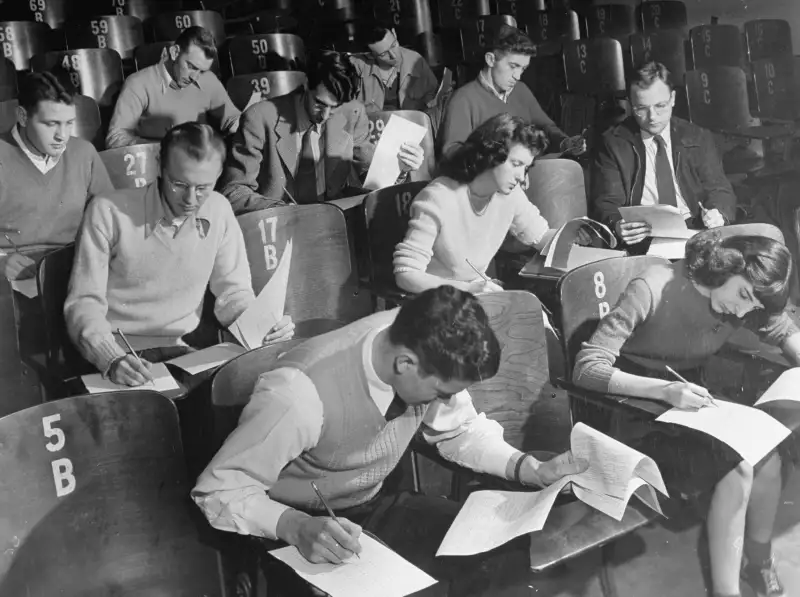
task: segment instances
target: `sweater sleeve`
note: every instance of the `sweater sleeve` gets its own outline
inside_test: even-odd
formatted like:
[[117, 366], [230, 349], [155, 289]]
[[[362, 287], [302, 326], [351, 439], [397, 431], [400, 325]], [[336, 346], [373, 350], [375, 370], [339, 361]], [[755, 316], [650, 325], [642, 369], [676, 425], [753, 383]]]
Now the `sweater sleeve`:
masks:
[[363, 180], [368, 171], [375, 153], [375, 144], [370, 140], [369, 127], [369, 122], [364, 105], [359, 103], [356, 108], [355, 121], [353, 131], [353, 165], [359, 177]]
[[406, 271], [418, 271], [425, 272], [433, 256], [433, 246], [438, 236], [442, 221], [440, 207], [432, 191], [429, 186], [421, 192], [414, 200], [411, 205], [409, 226], [404, 240], [397, 245], [393, 256], [394, 274]]
[[97, 151], [91, 146], [91, 172], [90, 181], [87, 194], [87, 201], [96, 196], [105, 194], [114, 190], [114, 186], [111, 180], [105, 165]]
[[437, 137], [439, 149], [438, 154], [439, 159], [446, 156], [459, 144], [465, 141], [478, 123], [473, 123], [468, 94], [469, 88], [462, 88], [454, 93], [447, 105]]
[[143, 141], [136, 134], [138, 124], [147, 107], [146, 91], [140, 77], [133, 76], [126, 80], [116, 102], [107, 133], [105, 143], [106, 148], [110, 149], [134, 145]]
[[651, 315], [653, 306], [653, 297], [650, 289], [644, 280], [638, 278], [631, 281], [617, 304], [599, 323], [597, 328], [589, 341], [584, 343], [576, 358], [572, 381], [577, 385], [593, 391], [607, 392], [612, 374], [617, 370], [614, 365], [624, 345], [638, 327]]
[[745, 326], [753, 330], [766, 342], [772, 345], [778, 346], [782, 346], [786, 339], [795, 334], [800, 333], [800, 329], [788, 313], [785, 310], [777, 314], [767, 317], [758, 317], [758, 312], [753, 313], [754, 317], [749, 317], [745, 319]]
[[229, 95], [219, 79], [213, 73], [209, 73], [210, 75], [207, 79], [207, 83], [210, 95], [210, 105], [208, 113], [221, 132], [226, 135], [236, 129], [241, 113], [233, 103]]
[[89, 202], [81, 227], [76, 245], [76, 253], [64, 310], [67, 329], [69, 336], [82, 355], [100, 371], [105, 372], [112, 361], [125, 353], [115, 340], [107, 318], [108, 304], [106, 295], [110, 260], [114, 249], [114, 238], [113, 204], [101, 197]]
[[215, 315], [220, 323], [227, 328], [245, 311], [255, 298], [243, 234], [228, 204], [223, 206], [226, 213], [223, 222], [225, 227], [220, 245], [217, 251], [209, 283], [210, 289], [215, 298]]
[[522, 190], [518, 188], [514, 190], [514, 196], [516, 211], [509, 231], [521, 242], [527, 245], [538, 245], [550, 229], [549, 225], [536, 206], [530, 201]]

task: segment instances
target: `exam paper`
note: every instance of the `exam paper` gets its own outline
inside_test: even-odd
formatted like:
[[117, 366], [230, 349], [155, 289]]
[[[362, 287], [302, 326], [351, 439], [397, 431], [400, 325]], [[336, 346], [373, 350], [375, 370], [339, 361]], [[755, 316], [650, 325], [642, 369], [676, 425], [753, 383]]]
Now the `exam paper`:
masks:
[[385, 126], [378, 142], [363, 186], [367, 189], [375, 190], [394, 185], [400, 174], [400, 167], [397, 156], [403, 143], [414, 145], [420, 144], [427, 132], [426, 128], [399, 116], [392, 114]]
[[666, 238], [656, 237], [651, 239], [651, 243], [647, 253], [649, 255], [662, 257], [666, 259], [674, 260], [683, 259], [685, 256], [686, 239]]
[[117, 384], [108, 379], [104, 379], [101, 374], [91, 374], [82, 376], [82, 380], [88, 392], [93, 394], [106, 392], [136, 390], [150, 390], [160, 392], [179, 389], [177, 382], [169, 372], [164, 363], [151, 363], [150, 372], [154, 379], [154, 382], [149, 382], [142, 385], [133, 387], [125, 385]]
[[235, 357], [246, 352], [246, 349], [233, 343], [222, 343], [204, 349], [188, 353], [167, 362], [185, 371], [191, 375], [195, 375], [199, 373], [221, 365], [229, 361]]
[[800, 402], [800, 367], [793, 367], [783, 372], [754, 404], [756, 406], [776, 401], [789, 401]]
[[668, 205], [646, 205], [619, 207], [620, 215], [628, 222], [647, 222], [651, 227], [651, 237], [690, 239], [697, 231], [688, 229], [684, 217], [677, 207]]
[[[616, 245], [616, 239], [612, 232], [604, 225], [589, 218], [582, 217], [571, 220], [558, 229], [547, 244], [540, 252], [545, 258], [545, 267], [568, 271], [585, 264], [612, 257], [623, 256], [625, 252], [613, 250]], [[608, 249], [575, 245], [574, 242], [578, 237], [580, 230], [586, 230], [593, 236], [601, 239]]]
[[367, 534], [362, 533], [359, 538], [362, 550], [358, 558], [352, 557], [341, 565], [327, 564], [314, 564], [307, 561], [293, 545], [269, 552], [276, 558], [287, 564], [301, 577], [332, 597], [404, 597], [435, 584], [436, 580]]
[[31, 299], [38, 296], [38, 288], [36, 277], [20, 280], [10, 280], [9, 282], [12, 289], [17, 292]]
[[231, 332], [245, 349], [251, 350], [261, 346], [266, 335], [281, 319], [284, 313], [292, 253], [293, 243], [290, 238], [286, 244], [279, 263], [270, 279], [250, 306], [229, 328]]
[[659, 416], [656, 420], [685, 426], [708, 434], [725, 443], [741, 455], [744, 460], [754, 466], [760, 461], [790, 434], [790, 430], [768, 414], [760, 410], [724, 400], [716, 399], [717, 407], [711, 406], [692, 411], [673, 408]]

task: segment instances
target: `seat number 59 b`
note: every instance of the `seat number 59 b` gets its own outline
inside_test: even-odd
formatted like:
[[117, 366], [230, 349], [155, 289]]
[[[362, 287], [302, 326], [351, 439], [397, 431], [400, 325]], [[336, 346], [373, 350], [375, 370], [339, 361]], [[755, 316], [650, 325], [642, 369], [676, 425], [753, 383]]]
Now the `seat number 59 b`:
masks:
[[[72, 463], [69, 458], [58, 458], [51, 462], [52, 471], [57, 497], [62, 497], [74, 492], [76, 485], [76, 480], [74, 476]], [[59, 422], [61, 418], [60, 413], [43, 417], [42, 421], [45, 437], [50, 440], [45, 446], [49, 452], [57, 453], [65, 447], [66, 439], [64, 431], [54, 425]]]
[[599, 271], [593, 275], [594, 289], [595, 296], [598, 300], [599, 317], [602, 319], [604, 317], [610, 312], [610, 306], [607, 301], [603, 300], [607, 293], [607, 288], [606, 286], [603, 272]]

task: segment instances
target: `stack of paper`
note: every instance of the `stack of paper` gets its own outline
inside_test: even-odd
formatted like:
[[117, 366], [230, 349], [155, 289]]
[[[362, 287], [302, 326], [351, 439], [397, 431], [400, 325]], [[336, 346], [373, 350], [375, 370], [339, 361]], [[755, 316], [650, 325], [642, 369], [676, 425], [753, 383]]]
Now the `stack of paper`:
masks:
[[400, 174], [400, 168], [398, 157], [401, 145], [405, 143], [413, 145], [419, 145], [427, 133], [427, 128], [419, 125], [399, 116], [392, 114], [387, 122], [376, 147], [363, 187], [372, 191], [394, 185]]
[[232, 343], [222, 343], [217, 345], [189, 353], [171, 360], [166, 363], [176, 366], [191, 375], [197, 374], [219, 366], [244, 353], [247, 349]]
[[661, 256], [668, 259], [684, 259], [686, 241], [697, 233], [697, 231], [687, 229], [685, 218], [677, 207], [666, 205], [655, 205], [643, 206], [619, 207], [620, 215], [628, 222], [647, 222], [651, 227], [651, 233], [652, 241], [647, 254]]
[[[607, 258], [626, 255], [623, 251], [613, 250], [617, 243], [615, 236], [605, 225], [585, 217], [571, 220], [558, 229], [550, 240], [539, 253], [545, 257], [545, 267], [568, 271], [580, 266]], [[599, 238], [607, 248], [600, 248], [579, 246], [575, 244], [581, 231], [587, 232], [589, 236]], [[524, 270], [520, 273], [524, 275]]]
[[571, 432], [571, 450], [574, 458], [589, 461], [589, 468], [581, 474], [567, 476], [539, 492], [478, 491], [470, 495], [448, 531], [436, 555], [470, 555], [491, 550], [521, 535], [542, 529], [558, 494], [570, 483], [575, 495], [584, 502], [618, 520], [622, 519], [629, 500], [634, 495], [657, 512], [661, 511], [654, 489], [668, 496], [659, 468], [652, 459], [584, 424], [578, 422]]
[[288, 239], [279, 263], [270, 279], [250, 306], [229, 328], [231, 332], [245, 349], [251, 350], [261, 346], [266, 335], [282, 318], [284, 313], [293, 246], [292, 239]]
[[155, 363], [151, 365], [150, 372], [155, 381], [138, 386], [133, 387], [115, 383], [108, 379], [104, 379], [101, 374], [95, 374], [85, 375], [81, 378], [88, 392], [93, 394], [107, 392], [137, 390], [150, 390], [160, 392], [179, 389], [177, 382], [169, 372], [163, 363]]
[[339, 565], [329, 564], [313, 564], [307, 561], [293, 545], [269, 552], [276, 558], [293, 568], [298, 575], [332, 597], [404, 597], [433, 585], [437, 581], [367, 534], [363, 532], [359, 538], [362, 549], [358, 559], [354, 557]]

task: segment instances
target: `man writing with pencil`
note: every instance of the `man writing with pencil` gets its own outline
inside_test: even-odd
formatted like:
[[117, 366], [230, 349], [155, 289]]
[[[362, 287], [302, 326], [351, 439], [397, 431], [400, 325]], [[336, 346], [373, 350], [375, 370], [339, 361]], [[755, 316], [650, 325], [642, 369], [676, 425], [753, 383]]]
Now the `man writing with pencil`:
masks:
[[[288, 542], [312, 563], [339, 563], [360, 552], [359, 536], [363, 529], [374, 534], [400, 555], [442, 582], [418, 595], [448, 595], [466, 597], [486, 587], [485, 559], [498, 557], [521, 574], [527, 574], [529, 559], [525, 537], [489, 554], [451, 561], [433, 557], [460, 505], [446, 499], [392, 491], [383, 482], [397, 466], [418, 431], [445, 458], [466, 467], [538, 488], [584, 469], [568, 452], [544, 463], [513, 448], [502, 439], [502, 426], [477, 413], [465, 388], [498, 373], [501, 349], [480, 302], [471, 294], [445, 285], [412, 296], [400, 309], [377, 313], [340, 329], [308, 340], [279, 358], [259, 379], [234, 431], [200, 477], [191, 495], [215, 529], [263, 538], [269, 549]], [[311, 590], [288, 570], [270, 568], [270, 578], [282, 596], [303, 597]]]
[[[226, 199], [213, 190], [225, 157], [224, 140], [209, 125], [187, 122], [170, 130], [160, 143], [160, 178], [146, 187], [103, 194], [94, 198], [87, 208], [79, 234], [65, 312], [68, 334], [84, 358], [115, 383], [137, 387], [151, 379], [147, 364], [168, 360], [191, 351], [187, 336], [198, 327], [207, 288], [214, 296], [214, 315], [225, 328], [235, 321], [255, 299], [242, 232]], [[277, 342], [293, 336], [294, 326], [286, 316], [263, 338], [265, 343]]]

